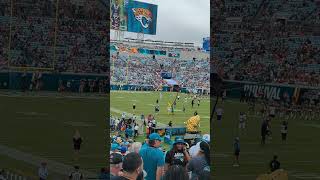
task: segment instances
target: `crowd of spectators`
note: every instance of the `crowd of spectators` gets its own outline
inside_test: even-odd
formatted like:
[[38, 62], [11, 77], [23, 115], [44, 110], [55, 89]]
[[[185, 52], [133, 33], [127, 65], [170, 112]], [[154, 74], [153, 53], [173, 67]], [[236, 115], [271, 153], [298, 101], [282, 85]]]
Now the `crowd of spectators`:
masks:
[[[79, 1], [59, 0], [61, 1], [44, 0], [10, 1], [6, 0], [0, 2], [0, 43], [1, 47], [0, 52], [0, 69], [6, 69], [8, 65], [18, 67], [49, 68], [59, 72], [86, 73], [102, 74], [107, 72], [106, 45], [108, 37], [107, 8], [103, 2], [94, 0]], [[10, 18], [11, 20], [11, 32], [10, 29]], [[13, 7], [11, 12], [11, 2]]]
[[[111, 81], [112, 84], [118, 84], [120, 83], [125, 84], [147, 86], [152, 86], [155, 90], [165, 84], [161, 76], [161, 73], [172, 73], [172, 79], [176, 80], [181, 87], [185, 87], [191, 89], [201, 88], [204, 89], [209, 89], [209, 55], [196, 49], [190, 50], [175, 50], [182, 54], [187, 51], [189, 56], [185, 57], [174, 58], [166, 56], [156, 55], [154, 58], [153, 55], [136, 53], [135, 54], [123, 51], [111, 51], [110, 55], [111, 63], [110, 61]], [[151, 49], [155, 49], [153, 45], [148, 45], [147, 48]]]
[[318, 8], [320, 4], [313, 0], [295, 1], [289, 1], [285, 0], [279, 1], [269, 1], [257, 0], [253, 1], [241, 0], [233, 0], [231, 1], [215, 1], [214, 11], [218, 13], [217, 17], [213, 17], [217, 22], [212, 27], [215, 33], [214, 40], [214, 57], [213, 61], [216, 70], [224, 79], [231, 80], [250, 81], [264, 83], [271, 83], [292, 84], [308, 86], [320, 86], [320, 33], [318, 28], [320, 24]]
[[[177, 136], [169, 150], [164, 150], [161, 144], [163, 143], [162, 139], [158, 133], [150, 133], [143, 143], [136, 142], [132, 139], [124, 138], [121, 134], [117, 134], [112, 137], [110, 137], [112, 140], [110, 152], [110, 176], [112, 180], [121, 179], [126, 180], [128, 173], [135, 176], [131, 179], [161, 180], [159, 179], [172, 180], [178, 178], [182, 180], [205, 180], [210, 179], [210, 135], [204, 135], [202, 139], [198, 139], [192, 144], [188, 144], [184, 141], [183, 137]], [[127, 163], [126, 159], [131, 156], [135, 156], [136, 158]], [[129, 171], [128, 166], [135, 166], [135, 168]]]

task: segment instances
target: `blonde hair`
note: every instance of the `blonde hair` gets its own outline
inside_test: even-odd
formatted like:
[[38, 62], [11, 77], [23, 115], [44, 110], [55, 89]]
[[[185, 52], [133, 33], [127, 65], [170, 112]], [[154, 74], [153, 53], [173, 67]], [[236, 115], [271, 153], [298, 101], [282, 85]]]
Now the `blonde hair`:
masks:
[[76, 139], [80, 138], [81, 136], [79, 130], [76, 130], [74, 136], [72, 136]]
[[142, 143], [140, 142], [135, 142], [130, 146], [129, 151], [130, 152], [134, 152], [139, 153], [140, 150], [142, 146]]

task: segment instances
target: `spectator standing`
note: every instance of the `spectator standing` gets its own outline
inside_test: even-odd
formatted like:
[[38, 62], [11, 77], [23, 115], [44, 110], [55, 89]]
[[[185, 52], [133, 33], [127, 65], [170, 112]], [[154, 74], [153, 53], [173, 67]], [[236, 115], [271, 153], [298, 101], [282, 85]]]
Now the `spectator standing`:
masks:
[[165, 171], [168, 170], [169, 167], [173, 165], [180, 165], [184, 167], [186, 167], [186, 166], [190, 159], [190, 156], [186, 149], [186, 143], [185, 143], [183, 138], [179, 136], [178, 135], [175, 139], [175, 141], [171, 150], [166, 153], [165, 160], [166, 165], [165, 166]]
[[114, 176], [110, 179], [113, 180], [143, 180], [143, 162], [141, 156], [137, 153], [133, 152], [128, 154], [123, 158], [123, 162], [122, 171], [118, 176]]
[[79, 155], [80, 148], [82, 143], [82, 139], [79, 131], [77, 129], [73, 137], [73, 142], [75, 155], [75, 159], [77, 160]]
[[81, 173], [79, 169], [81, 168], [78, 166], [74, 166], [74, 171], [70, 173], [69, 178], [69, 180], [80, 180], [84, 179], [84, 177], [82, 173]]
[[270, 163], [270, 168], [271, 172], [273, 172], [279, 169], [280, 169], [280, 162], [276, 159], [278, 159], [277, 155], [274, 155], [273, 159]]
[[146, 180], [160, 180], [160, 179], [163, 175], [165, 162], [163, 153], [159, 148], [161, 144], [162, 139], [158, 133], [151, 133], [149, 137], [149, 146], [146, 147], [141, 149], [139, 153], [141, 156], [143, 160], [144, 164], [144, 169], [147, 173]]
[[234, 159], [235, 157], [233, 166], [238, 167], [239, 165], [239, 160], [240, 150], [240, 146], [239, 137], [236, 137], [234, 141]]
[[5, 173], [4, 170], [0, 170], [0, 180], [7, 180], [4, 176]]
[[174, 165], [170, 166], [168, 170], [166, 172], [163, 178], [163, 180], [189, 180], [189, 176], [185, 168], [179, 165]]
[[197, 180], [203, 172], [204, 171], [210, 171], [210, 145], [206, 141], [202, 141], [200, 144], [200, 149], [197, 155], [190, 160], [188, 165], [187, 167], [188, 171], [191, 171], [191, 180]]
[[138, 124], [136, 123], [134, 127], [134, 136], [137, 137], [138, 136], [139, 128]]
[[282, 141], [286, 141], [287, 134], [288, 130], [288, 125], [287, 121], [283, 121], [281, 125], [281, 129]]
[[48, 176], [47, 162], [46, 164], [46, 162], [42, 162], [41, 165], [38, 170], [38, 175], [40, 180], [47, 180]]
[[120, 171], [121, 171], [123, 162], [123, 156], [121, 154], [117, 153], [113, 153], [111, 154], [110, 155], [110, 177], [117, 176], [118, 176]]

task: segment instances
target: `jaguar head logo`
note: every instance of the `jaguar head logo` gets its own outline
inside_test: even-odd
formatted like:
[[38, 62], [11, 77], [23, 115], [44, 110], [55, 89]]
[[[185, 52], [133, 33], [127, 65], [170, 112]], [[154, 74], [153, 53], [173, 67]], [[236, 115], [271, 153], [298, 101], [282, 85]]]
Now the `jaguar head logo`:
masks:
[[148, 28], [150, 23], [151, 21], [152, 23], [152, 14], [150, 10], [142, 8], [132, 8], [132, 10], [134, 14], [136, 20], [138, 20], [141, 24], [143, 28]]

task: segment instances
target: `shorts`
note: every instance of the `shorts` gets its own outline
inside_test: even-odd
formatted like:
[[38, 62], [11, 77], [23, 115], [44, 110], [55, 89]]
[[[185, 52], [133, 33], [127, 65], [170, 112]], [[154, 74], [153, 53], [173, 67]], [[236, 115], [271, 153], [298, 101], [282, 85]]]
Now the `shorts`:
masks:
[[245, 129], [245, 124], [247, 123], [243, 122], [240, 122], [239, 125], [240, 130], [241, 129]]
[[74, 150], [80, 150], [80, 145], [78, 144], [74, 144]]
[[217, 119], [219, 122], [222, 118], [222, 115], [217, 115]]
[[270, 117], [273, 118], [276, 116], [274, 114], [270, 114]]
[[240, 152], [241, 151], [236, 150], [234, 153], [235, 156], [239, 156]]

